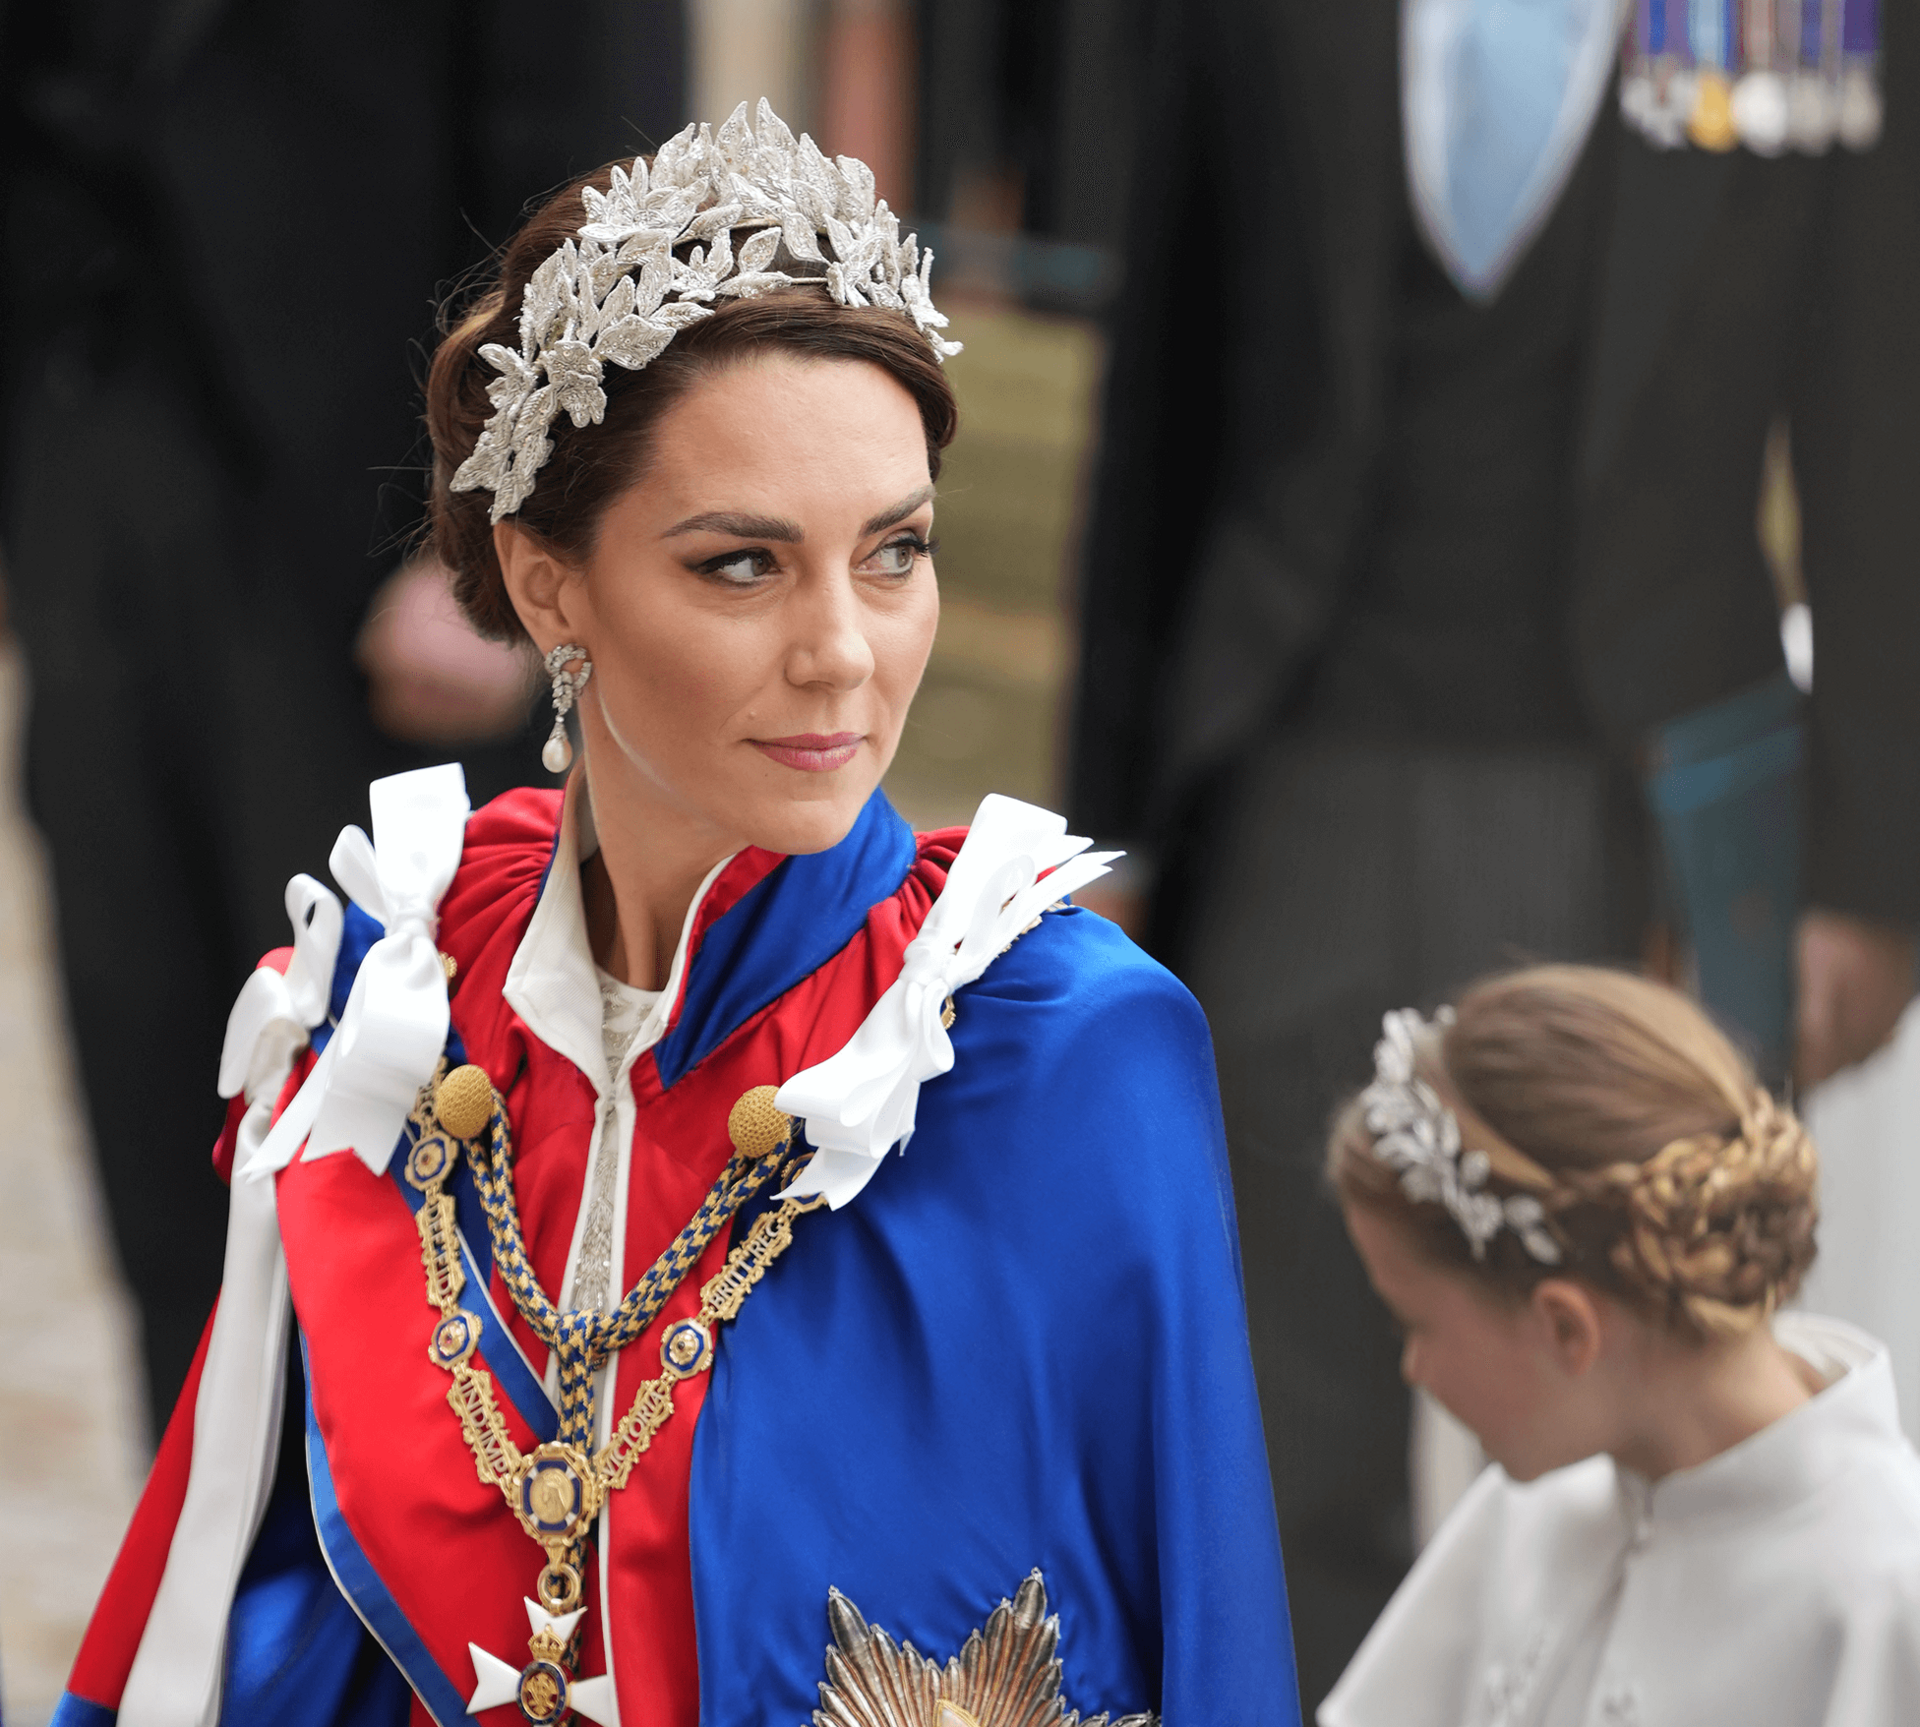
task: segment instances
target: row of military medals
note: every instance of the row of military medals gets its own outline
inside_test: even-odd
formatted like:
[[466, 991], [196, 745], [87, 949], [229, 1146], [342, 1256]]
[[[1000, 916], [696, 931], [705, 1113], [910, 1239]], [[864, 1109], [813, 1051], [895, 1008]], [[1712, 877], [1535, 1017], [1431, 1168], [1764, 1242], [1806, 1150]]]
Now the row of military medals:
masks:
[[[703, 1290], [699, 1314], [668, 1325], [661, 1342], [662, 1373], [643, 1387], [631, 1411], [597, 1454], [563, 1440], [548, 1441], [523, 1454], [511, 1439], [487, 1370], [475, 1361], [483, 1319], [459, 1304], [465, 1282], [452, 1193], [445, 1191], [463, 1144], [476, 1141], [492, 1129], [496, 1097], [486, 1073], [471, 1065], [453, 1069], [424, 1091], [415, 1112], [404, 1176], [424, 1197], [416, 1217], [429, 1302], [439, 1313], [427, 1346], [430, 1360], [453, 1377], [447, 1400], [458, 1416], [482, 1481], [499, 1487], [517, 1520], [548, 1556], [528, 1602], [531, 1659], [518, 1669], [470, 1643], [478, 1683], [468, 1713], [514, 1702], [535, 1727], [557, 1727], [574, 1712], [609, 1727], [618, 1717], [610, 1677], [575, 1679], [576, 1635], [585, 1613], [581, 1572], [585, 1547], [608, 1493], [624, 1485], [634, 1462], [672, 1412], [675, 1385], [712, 1367], [714, 1337], [789, 1243], [793, 1218], [823, 1202], [790, 1200], [761, 1215]], [[765, 1160], [791, 1148], [793, 1124], [773, 1106], [775, 1088], [763, 1085], [743, 1095], [729, 1116], [728, 1132], [740, 1157]]]
[[1857, 151], [1876, 143], [1883, 123], [1879, 82], [1880, 0], [1634, 0], [1634, 21], [1625, 49], [1620, 98], [1623, 117], [1658, 147], [1726, 151], [1742, 145], [1760, 155], [1821, 154], [1836, 142]]

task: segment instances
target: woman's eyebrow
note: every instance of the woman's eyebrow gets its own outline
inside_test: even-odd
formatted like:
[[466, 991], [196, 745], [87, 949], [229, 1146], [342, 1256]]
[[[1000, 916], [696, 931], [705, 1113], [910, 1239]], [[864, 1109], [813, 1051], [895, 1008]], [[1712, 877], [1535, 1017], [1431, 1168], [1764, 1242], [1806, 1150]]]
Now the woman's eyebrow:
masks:
[[900, 522], [912, 514], [934, 497], [934, 487], [928, 483], [891, 507], [876, 514], [865, 523], [861, 533], [863, 537], [879, 532]]
[[668, 539], [696, 532], [716, 532], [740, 538], [799, 544], [805, 539], [801, 526], [783, 518], [767, 517], [727, 511], [709, 511], [688, 517], [666, 530], [660, 538]]
[[[671, 526], [660, 537], [668, 539], [698, 532], [716, 532], [739, 538], [798, 544], [804, 542], [804, 530], [797, 524], [784, 518], [759, 516], [722, 510], [697, 513]], [[879, 532], [911, 516], [934, 496], [934, 487], [926, 485], [869, 519], [862, 528], [862, 537]]]

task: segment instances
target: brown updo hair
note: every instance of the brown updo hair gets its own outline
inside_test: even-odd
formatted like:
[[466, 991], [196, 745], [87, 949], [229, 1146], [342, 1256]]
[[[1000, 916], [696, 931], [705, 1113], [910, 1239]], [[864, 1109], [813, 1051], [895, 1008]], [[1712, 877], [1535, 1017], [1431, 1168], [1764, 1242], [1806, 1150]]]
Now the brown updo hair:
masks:
[[[904, 314], [882, 308], [840, 306], [820, 287], [806, 285], [720, 303], [712, 315], [679, 332], [662, 353], [637, 373], [611, 363], [604, 367], [604, 421], [578, 428], [562, 413], [549, 431], [553, 450], [514, 520], [571, 564], [590, 556], [605, 509], [643, 476], [662, 417], [702, 378], [748, 355], [779, 351], [803, 358], [863, 361], [879, 366], [913, 397], [925, 428], [930, 474], [938, 479], [942, 454], [957, 430], [957, 406], [945, 372], [929, 343]], [[481, 635], [511, 643], [526, 635], [508, 597], [492, 540], [491, 491], [451, 491], [450, 478], [471, 453], [493, 408], [486, 391], [499, 374], [479, 353], [490, 342], [518, 350], [520, 302], [531, 275], [583, 225], [582, 189], [609, 190], [613, 169], [623, 161], [574, 180], [542, 204], [503, 250], [497, 280], [455, 314], [443, 308], [443, 333], [426, 382], [426, 421], [434, 453], [427, 546], [449, 568], [454, 598]], [[797, 276], [820, 270], [783, 254], [776, 265]]]
[[1340, 1201], [1392, 1218], [1423, 1255], [1516, 1299], [1548, 1276], [1573, 1276], [1614, 1295], [1642, 1315], [1695, 1342], [1740, 1335], [1761, 1323], [1796, 1290], [1815, 1255], [1818, 1161], [1813, 1144], [1794, 1114], [1756, 1084], [1750, 1065], [1695, 1004], [1671, 988], [1620, 971], [1559, 965], [1526, 968], [1483, 980], [1459, 999], [1453, 1019], [1416, 1042], [1418, 1072], [1457, 1116], [1463, 1152], [1484, 1150], [1492, 1167], [1486, 1191], [1500, 1198], [1528, 1193], [1540, 1202], [1562, 1259], [1544, 1265], [1504, 1226], [1476, 1260], [1464, 1233], [1441, 1203], [1409, 1199], [1395, 1170], [1378, 1157], [1358, 1098], [1336, 1116], [1326, 1168]]

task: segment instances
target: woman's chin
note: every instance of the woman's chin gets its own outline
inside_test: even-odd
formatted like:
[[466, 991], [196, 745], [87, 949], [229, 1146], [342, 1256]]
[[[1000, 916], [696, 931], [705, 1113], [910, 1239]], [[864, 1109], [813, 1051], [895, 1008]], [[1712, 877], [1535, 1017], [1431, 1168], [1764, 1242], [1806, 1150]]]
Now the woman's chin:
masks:
[[757, 796], [748, 802], [748, 819], [741, 825], [751, 843], [769, 851], [790, 855], [807, 855], [825, 851], [839, 844], [851, 831], [878, 783], [870, 775], [843, 770], [830, 774], [807, 774], [809, 783], [778, 794]]

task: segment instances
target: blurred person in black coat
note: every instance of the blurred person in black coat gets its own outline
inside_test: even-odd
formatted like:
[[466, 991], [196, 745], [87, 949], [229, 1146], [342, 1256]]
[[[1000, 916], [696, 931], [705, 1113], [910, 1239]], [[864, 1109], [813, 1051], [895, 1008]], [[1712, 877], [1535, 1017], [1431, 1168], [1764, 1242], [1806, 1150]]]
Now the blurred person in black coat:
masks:
[[[4, 124], [5, 455], [0, 480], [11, 621], [23, 642], [32, 691], [25, 765], [30, 807], [50, 846], [67, 1005], [115, 1243], [140, 1312], [149, 1404], [162, 1418], [176, 1396], [219, 1281], [226, 1201], [205, 1159], [220, 1122], [209, 1110], [208, 1069], [234, 992], [261, 952], [288, 939], [274, 884], [325, 851], [372, 776], [413, 764], [371, 724], [351, 655], [363, 614], [414, 521], [418, 353], [441, 293], [546, 183], [667, 135], [683, 105], [681, 0], [385, 6], [358, 0], [79, 0], [0, 11], [0, 124]], [[480, 764], [477, 792], [537, 774], [538, 741]]]
[[1920, 580], [1920, 18], [1888, 7], [1884, 133], [1874, 149], [1816, 156], [1657, 150], [1625, 126], [1609, 89], [1530, 241], [1494, 293], [1464, 293], [1417, 221], [1403, 154], [1400, 7], [1188, 0], [1160, 8], [1081, 599], [1082, 660], [1073, 735], [1072, 819], [1145, 857], [1130, 914], [1203, 1000], [1216, 1037], [1244, 1244], [1249, 1303], [1307, 1707], [1326, 1693], [1410, 1558], [1408, 1411], [1392, 1337], [1321, 1187], [1318, 1153], [1330, 1108], [1364, 1079], [1383, 1009], [1436, 1002], [1479, 972], [1519, 956], [1635, 962], [1669, 879], [1726, 837], [1657, 826], [1700, 738], [1763, 717], [1739, 748], [1799, 760], [1803, 724], [1784, 685], [1777, 602], [1754, 530], [1764, 451], [1779, 419], [1788, 425], [1817, 645], [1817, 687], [1804, 718], [1805, 767], [1779, 773], [1730, 849], [1752, 879], [1691, 932], [1704, 972], [1715, 939], [1776, 948], [1784, 1004], [1797, 896], [1799, 1072], [1812, 1081], [1883, 1042], [1911, 991], [1920, 889]]

